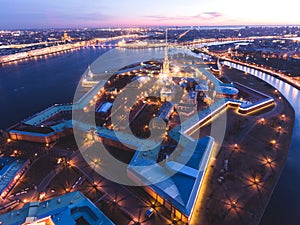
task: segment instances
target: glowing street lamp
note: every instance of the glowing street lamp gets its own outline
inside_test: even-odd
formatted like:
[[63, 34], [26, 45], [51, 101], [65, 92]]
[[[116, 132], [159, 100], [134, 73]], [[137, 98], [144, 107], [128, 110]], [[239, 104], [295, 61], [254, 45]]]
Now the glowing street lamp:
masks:
[[255, 177], [253, 183], [253, 184], [258, 185], [260, 181], [259, 178]]
[[234, 144], [234, 146], [233, 146], [235, 150], [238, 150], [239, 149], [239, 145], [238, 144]]
[[267, 164], [271, 165], [272, 163], [272, 159], [271, 158], [267, 158]]
[[237, 207], [237, 204], [234, 200], [231, 204], [231, 208], [234, 209], [238, 208]]
[[260, 121], [261, 124], [264, 124], [265, 123], [265, 119], [263, 118], [261, 118]]
[[278, 128], [278, 132], [281, 133], [282, 127], [280, 125]]

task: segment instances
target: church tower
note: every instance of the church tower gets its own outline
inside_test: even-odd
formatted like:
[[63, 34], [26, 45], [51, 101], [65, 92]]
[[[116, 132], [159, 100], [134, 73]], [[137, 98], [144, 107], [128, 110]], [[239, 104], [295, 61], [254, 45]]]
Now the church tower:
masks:
[[163, 86], [160, 92], [160, 97], [162, 101], [167, 101], [171, 102], [173, 98], [174, 91], [172, 79], [172, 75], [170, 71], [170, 64], [168, 56], [168, 30], [166, 30], [166, 45], [165, 49], [164, 58], [162, 69], [160, 76], [160, 80], [163, 82]]
[[87, 77], [90, 77], [88, 78], [93, 79], [94, 74], [93, 73], [91, 70], [90, 64], [88, 67]]
[[162, 73], [165, 75], [169, 75], [170, 71], [169, 61], [168, 56], [168, 31], [166, 28], [166, 43], [165, 50], [164, 59]]

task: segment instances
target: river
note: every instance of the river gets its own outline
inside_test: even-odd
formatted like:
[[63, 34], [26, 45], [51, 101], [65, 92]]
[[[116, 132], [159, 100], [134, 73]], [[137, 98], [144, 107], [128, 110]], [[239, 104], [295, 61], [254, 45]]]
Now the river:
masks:
[[65, 103], [72, 102], [75, 91], [81, 76], [90, 64], [101, 55], [110, 49], [92, 48], [85, 48], [66, 53], [62, 53], [55, 56], [45, 56], [36, 60], [33, 59], [16, 63], [8, 64], [0, 66], [0, 104], [1, 108], [0, 119], [0, 129], [6, 128], [23, 119], [56, 103]]

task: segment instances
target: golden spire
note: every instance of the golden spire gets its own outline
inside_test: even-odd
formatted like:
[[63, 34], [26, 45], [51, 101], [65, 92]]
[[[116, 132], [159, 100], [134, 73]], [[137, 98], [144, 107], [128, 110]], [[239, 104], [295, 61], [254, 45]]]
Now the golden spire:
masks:
[[165, 53], [164, 58], [163, 69], [162, 73], [163, 71], [163, 74], [169, 74], [170, 70], [169, 71], [169, 66], [168, 51], [168, 29], [166, 29], [166, 40]]
[[93, 78], [94, 75], [92, 71], [91, 70], [90, 63], [88, 66], [88, 70], [87, 75], [88, 77]]

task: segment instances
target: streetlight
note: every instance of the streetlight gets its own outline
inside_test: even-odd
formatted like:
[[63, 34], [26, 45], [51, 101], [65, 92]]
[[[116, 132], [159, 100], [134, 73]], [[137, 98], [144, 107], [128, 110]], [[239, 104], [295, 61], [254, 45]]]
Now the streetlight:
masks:
[[234, 200], [231, 204], [231, 208], [234, 209], [238, 208], [237, 207], [237, 204]]
[[254, 184], [258, 184], [260, 180], [257, 178], [254, 179]]
[[267, 160], [267, 164], [271, 165], [272, 163], [272, 159], [271, 158], [267, 158], [266, 162]]
[[278, 132], [281, 133], [282, 127], [280, 125], [278, 128]]
[[275, 141], [274, 139], [270, 141], [270, 144], [274, 145], [272, 146], [276, 145], [277, 141], [276, 143], [276, 139]]

